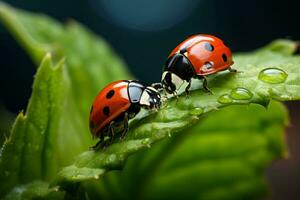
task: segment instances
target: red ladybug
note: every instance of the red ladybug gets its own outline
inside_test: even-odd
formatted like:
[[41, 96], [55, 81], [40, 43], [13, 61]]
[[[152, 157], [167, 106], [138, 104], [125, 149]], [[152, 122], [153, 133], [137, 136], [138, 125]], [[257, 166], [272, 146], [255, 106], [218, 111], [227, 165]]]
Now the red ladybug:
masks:
[[232, 54], [230, 48], [220, 39], [211, 35], [199, 34], [190, 37], [185, 40], [176, 47], [170, 54], [166, 63], [164, 67], [162, 76], [161, 85], [168, 93], [176, 95], [177, 91], [184, 82], [185, 80], [188, 84], [184, 91], [188, 94], [191, 83], [191, 78], [204, 79], [203, 86], [205, 90], [211, 92], [207, 86], [207, 81], [205, 78], [206, 75], [212, 74], [227, 69], [232, 72], [237, 72], [229, 67], [233, 64], [232, 58]]
[[110, 142], [112, 141], [113, 137], [116, 132], [121, 132], [121, 138], [125, 136], [125, 135], [128, 130], [128, 120], [132, 118], [140, 111], [141, 107], [148, 109], [158, 109], [161, 104], [161, 99], [160, 95], [157, 90], [138, 81], [121, 80], [111, 83], [101, 90], [95, 99], [90, 112], [90, 129], [94, 137], [100, 137], [100, 141], [93, 147], [95, 148], [99, 145], [104, 142], [104, 137], [107, 136], [110, 138]]

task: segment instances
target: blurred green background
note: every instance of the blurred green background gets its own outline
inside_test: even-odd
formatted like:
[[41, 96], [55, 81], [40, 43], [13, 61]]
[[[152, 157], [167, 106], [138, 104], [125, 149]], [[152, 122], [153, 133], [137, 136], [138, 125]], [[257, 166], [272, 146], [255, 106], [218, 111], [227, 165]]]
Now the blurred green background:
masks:
[[[300, 41], [299, 12], [300, 1], [294, 0], [281, 1], [273, 0], [261, 1], [257, 0], [247, 1], [229, 0], [225, 1], [217, 0], [166, 0], [162, 1], [156, 0], [149, 1], [145, 0], [79, 0], [75, 1], [67, 0], [6, 0], [13, 6], [32, 11], [44, 13], [62, 21], [74, 19], [84, 24], [92, 30], [106, 39], [114, 48], [119, 55], [125, 60], [133, 74], [139, 79], [148, 82], [159, 81], [162, 66], [168, 54], [178, 43], [191, 34], [200, 33], [209, 33], [222, 37], [234, 51], [249, 51], [264, 45], [276, 38], [288, 38]], [[35, 70], [30, 59], [4, 28], [0, 25], [0, 56], [1, 60], [0, 77], [0, 104], [12, 112], [17, 112], [25, 108], [31, 92], [31, 87]], [[299, 132], [300, 116], [299, 102], [288, 103], [290, 109], [292, 126], [288, 130], [288, 140], [291, 154], [289, 160], [278, 161], [269, 169], [267, 173], [272, 186], [273, 194], [272, 199], [297, 199], [300, 195], [300, 148], [297, 144], [300, 140]]]

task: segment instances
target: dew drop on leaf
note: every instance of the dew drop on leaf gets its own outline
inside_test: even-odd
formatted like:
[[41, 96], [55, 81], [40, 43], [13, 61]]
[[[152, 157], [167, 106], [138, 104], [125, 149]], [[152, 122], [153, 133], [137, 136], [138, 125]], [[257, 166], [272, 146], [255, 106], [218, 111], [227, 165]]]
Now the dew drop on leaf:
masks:
[[231, 94], [230, 92], [230, 96], [232, 99], [239, 100], [248, 100], [252, 98], [253, 94], [248, 90], [244, 88], [238, 87], [239, 88], [232, 89]]
[[281, 69], [277, 68], [266, 68], [259, 73], [258, 78], [262, 81], [266, 83], [276, 84], [283, 83], [286, 79], [288, 75], [286, 72]]
[[203, 109], [199, 107], [192, 109], [190, 112], [191, 115], [199, 115], [203, 113]]
[[233, 100], [231, 98], [228, 94], [223, 94], [225, 95], [221, 95], [218, 99], [218, 102], [222, 104], [227, 104], [232, 103]]
[[108, 158], [108, 162], [114, 162], [115, 161], [117, 157], [116, 154], [111, 154]]

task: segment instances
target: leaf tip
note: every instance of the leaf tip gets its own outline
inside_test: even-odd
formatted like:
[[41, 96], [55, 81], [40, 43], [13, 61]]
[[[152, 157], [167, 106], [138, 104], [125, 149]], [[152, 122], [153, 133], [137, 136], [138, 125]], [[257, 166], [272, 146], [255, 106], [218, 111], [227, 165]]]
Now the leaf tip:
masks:
[[278, 39], [272, 42], [263, 49], [269, 50], [275, 52], [277, 52], [286, 55], [291, 55], [296, 52], [299, 47], [299, 41], [294, 41], [286, 39]]
[[21, 110], [17, 116], [16, 121], [19, 120], [25, 120], [26, 116], [27, 115], [25, 115], [23, 110]]
[[56, 69], [61, 67], [65, 64], [66, 60], [65, 56], [64, 58], [63, 56], [59, 61], [55, 67]]
[[44, 57], [43, 61], [50, 61], [48, 60], [52, 61], [52, 54], [49, 52], [48, 51]]

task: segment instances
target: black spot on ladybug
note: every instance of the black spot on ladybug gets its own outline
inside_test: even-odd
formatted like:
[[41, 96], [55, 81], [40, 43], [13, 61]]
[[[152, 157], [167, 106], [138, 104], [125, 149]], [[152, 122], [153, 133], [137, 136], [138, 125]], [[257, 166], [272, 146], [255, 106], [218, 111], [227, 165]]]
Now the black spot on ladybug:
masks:
[[227, 62], [227, 58], [226, 54], [222, 54], [222, 58], [224, 62]]
[[92, 105], [90, 112], [91, 114], [93, 110], [93, 106]]
[[204, 46], [204, 48], [208, 51], [212, 51], [210, 52], [214, 51], [214, 46], [208, 42], [206, 42]]
[[109, 99], [113, 97], [115, 93], [115, 91], [114, 90], [110, 90], [106, 95], [106, 99]]
[[110, 111], [108, 106], [105, 106], [103, 109], [103, 113], [107, 116], [109, 116]]

